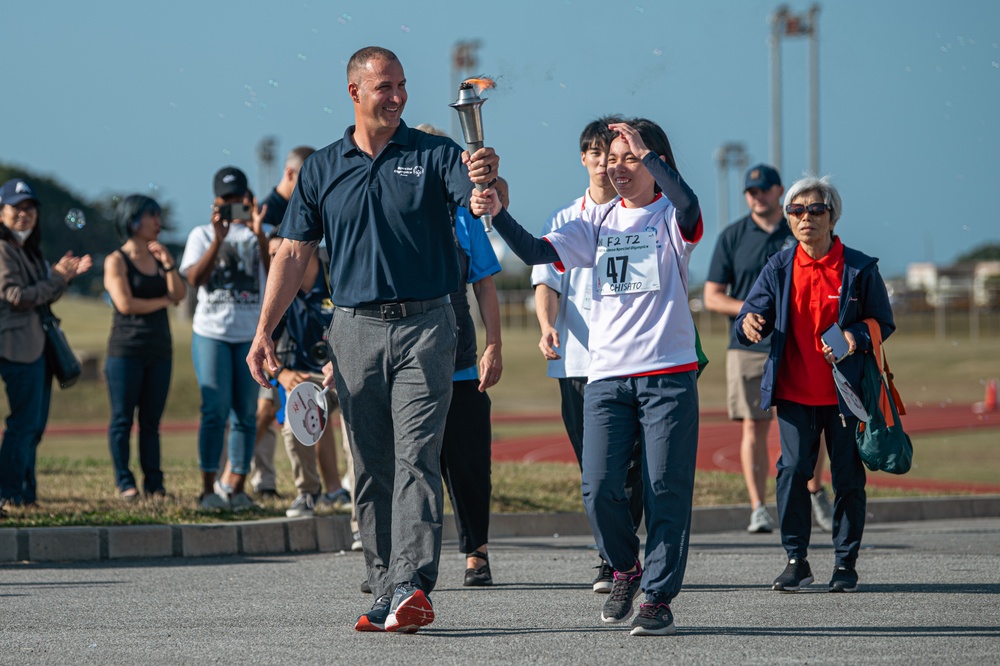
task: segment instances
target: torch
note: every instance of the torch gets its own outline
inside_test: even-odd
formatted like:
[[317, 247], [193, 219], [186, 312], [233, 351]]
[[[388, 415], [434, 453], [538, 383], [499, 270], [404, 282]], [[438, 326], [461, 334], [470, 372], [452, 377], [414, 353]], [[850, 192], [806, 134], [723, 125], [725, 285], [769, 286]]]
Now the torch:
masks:
[[[467, 79], [459, 85], [458, 99], [449, 106], [456, 109], [458, 113], [468, 151], [472, 155], [484, 145], [481, 107], [486, 100], [478, 95], [484, 89], [492, 88], [495, 84], [489, 78]], [[488, 213], [481, 216], [486, 232], [492, 232], [492, 216]], [[483, 191], [487, 186], [482, 183], [475, 183], [476, 191]]]

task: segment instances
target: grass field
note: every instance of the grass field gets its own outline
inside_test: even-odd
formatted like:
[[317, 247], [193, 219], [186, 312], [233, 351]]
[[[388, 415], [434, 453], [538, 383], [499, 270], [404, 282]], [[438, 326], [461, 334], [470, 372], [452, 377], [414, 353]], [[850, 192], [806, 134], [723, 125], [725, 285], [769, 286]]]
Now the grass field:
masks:
[[[177, 499], [125, 507], [116, 498], [105, 436], [47, 436], [38, 454], [42, 509], [14, 511], [6, 525], [117, 524], [136, 522], [194, 522], [207, 519], [192, 509], [199, 489], [196, 434], [165, 434], [162, 451], [167, 486]], [[908, 335], [904, 328], [886, 344], [898, 386], [906, 403], [968, 403], [982, 399], [984, 381], [1000, 375], [1000, 339], [986, 336], [975, 342], [957, 338], [941, 344], [928, 334]], [[103, 359], [112, 310], [102, 302], [65, 298], [55, 308], [74, 350], [96, 358], [99, 378], [53, 394], [50, 424], [107, 423], [108, 399], [103, 380]], [[537, 348], [537, 328], [504, 329], [504, 377], [490, 392], [495, 414], [557, 413], [559, 409], [557, 383], [545, 376], [545, 364]], [[494, 511], [581, 511], [578, 471], [575, 465], [502, 463], [494, 466]], [[916, 462], [912, 475], [935, 480], [997, 482], [996, 430], [968, 434], [947, 433], [915, 437]], [[173, 379], [164, 421], [194, 422], [198, 419], [199, 395], [190, 359], [190, 323], [175, 317], [172, 322], [175, 350]], [[702, 336], [705, 350], [712, 361], [698, 383], [702, 409], [723, 409], [725, 398], [725, 336], [717, 329]], [[741, 504], [746, 501], [742, 478], [736, 475], [698, 472], [695, 505]], [[275, 462], [279, 470], [279, 490], [289, 496], [287, 501], [264, 503], [256, 516], [282, 515], [292, 494], [290, 466], [279, 444]], [[558, 421], [523, 424], [496, 424], [496, 437], [514, 437], [562, 432]], [[903, 495], [918, 493], [872, 488], [871, 497]], [[5, 396], [0, 412], [6, 414]], [[228, 515], [226, 520], [246, 517]]]

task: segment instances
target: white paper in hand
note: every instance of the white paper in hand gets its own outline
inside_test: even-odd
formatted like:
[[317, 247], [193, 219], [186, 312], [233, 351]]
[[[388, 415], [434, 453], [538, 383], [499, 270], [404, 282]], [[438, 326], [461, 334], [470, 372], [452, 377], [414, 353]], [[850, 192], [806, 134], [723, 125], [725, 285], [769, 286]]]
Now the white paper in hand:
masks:
[[868, 422], [870, 418], [860, 398], [835, 364], [832, 368], [833, 378], [838, 391], [853, 414], [859, 419], [864, 422]]
[[295, 437], [303, 444], [307, 446], [312, 446], [320, 439], [327, 423], [327, 410], [325, 396], [328, 389], [320, 389], [316, 384], [306, 381], [295, 386], [289, 395], [286, 404], [286, 418]]

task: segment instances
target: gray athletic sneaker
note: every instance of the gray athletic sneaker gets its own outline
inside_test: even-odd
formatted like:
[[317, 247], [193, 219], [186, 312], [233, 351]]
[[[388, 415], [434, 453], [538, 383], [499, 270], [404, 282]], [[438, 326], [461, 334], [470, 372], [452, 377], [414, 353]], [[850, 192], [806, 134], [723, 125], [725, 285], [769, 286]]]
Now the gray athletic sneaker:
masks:
[[318, 500], [320, 505], [329, 507], [335, 510], [346, 507], [349, 508], [351, 505], [351, 497], [349, 492], [342, 488], [335, 491], [322, 494]]
[[823, 532], [832, 533], [833, 529], [832, 518], [833, 520], [833, 507], [827, 494], [825, 488], [821, 487], [817, 492], [810, 494], [813, 516], [817, 525]]
[[300, 493], [286, 511], [286, 517], [312, 517], [314, 514], [314, 501], [313, 496], [309, 493]]
[[211, 511], [228, 510], [231, 508], [228, 500], [223, 498], [216, 493], [204, 493], [199, 499], [198, 506], [199, 510], [206, 511]]
[[771, 533], [775, 526], [773, 519], [764, 505], [760, 505], [751, 513], [751, 520], [749, 525], [747, 531], [751, 533]]
[[676, 628], [669, 604], [645, 602], [640, 604], [640, 610], [631, 624], [630, 636], [655, 636], [670, 635], [676, 633]]
[[615, 570], [613, 586], [608, 598], [603, 607], [601, 618], [604, 623], [621, 623], [632, 617], [634, 601], [639, 594], [642, 574], [642, 567], [636, 562], [636, 570], [631, 573], [622, 573]]
[[238, 492], [230, 495], [229, 502], [231, 510], [235, 512], [243, 512], [256, 508], [257, 506], [247, 494], [243, 492]]

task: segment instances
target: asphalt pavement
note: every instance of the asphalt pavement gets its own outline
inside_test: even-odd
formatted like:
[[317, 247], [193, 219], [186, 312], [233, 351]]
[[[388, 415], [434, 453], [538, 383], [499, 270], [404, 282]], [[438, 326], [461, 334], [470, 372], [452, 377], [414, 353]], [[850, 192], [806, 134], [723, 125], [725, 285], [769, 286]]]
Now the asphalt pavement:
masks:
[[858, 564], [861, 588], [856, 594], [828, 594], [827, 585], [834, 561], [828, 535], [816, 532], [809, 559], [818, 582], [800, 593], [780, 594], [768, 588], [785, 564], [777, 535], [750, 535], [743, 531], [693, 534], [684, 589], [672, 604], [679, 633], [670, 637], [631, 637], [623, 625], [602, 626], [598, 615], [605, 597], [591, 592], [590, 583], [598, 557], [588, 537], [497, 538], [490, 546], [495, 587], [475, 589], [461, 588], [464, 563], [453, 541], [445, 543], [439, 586], [431, 595], [438, 619], [415, 635], [354, 633], [353, 621], [373, 600], [359, 591], [364, 565], [361, 553], [318, 553], [249, 557], [106, 560], [78, 563], [0, 563], [0, 664], [268, 663], [287, 664], [421, 664], [534, 663], [543, 664], [676, 663], [884, 663], [889, 664], [1000, 663], [1000, 518], [971, 519], [869, 524]]

